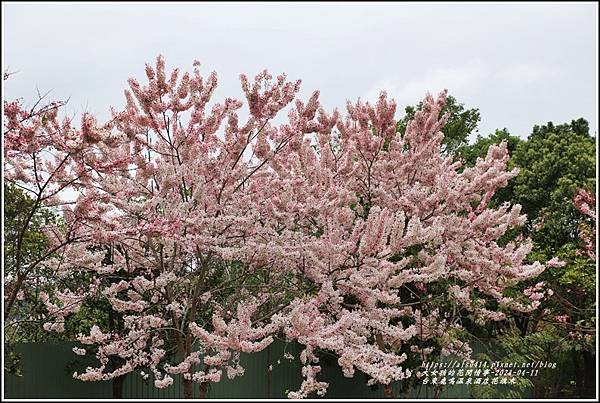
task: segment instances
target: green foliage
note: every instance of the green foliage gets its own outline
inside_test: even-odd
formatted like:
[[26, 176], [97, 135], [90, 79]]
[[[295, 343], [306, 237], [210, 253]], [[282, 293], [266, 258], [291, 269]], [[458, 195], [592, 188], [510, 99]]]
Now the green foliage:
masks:
[[[470, 134], [475, 131], [480, 120], [480, 111], [476, 108], [466, 109], [463, 103], [458, 103], [453, 96], [448, 96], [444, 107], [441, 113], [449, 113], [448, 122], [442, 130], [444, 134], [443, 147], [443, 152], [450, 154], [454, 154], [459, 148], [468, 144], [468, 139]], [[413, 119], [414, 115], [422, 106], [422, 101], [416, 106], [407, 106], [405, 109], [405, 115], [397, 124], [397, 131], [402, 135], [405, 133], [408, 122]]]
[[43, 226], [55, 222], [57, 215], [49, 209], [37, 207], [35, 201], [22, 190], [14, 185], [4, 183], [4, 268], [5, 276], [15, 275], [17, 252], [21, 249], [21, 267], [26, 267], [43, 256], [48, 246], [48, 240], [41, 230]]
[[[512, 182], [512, 194], [509, 199], [523, 206], [523, 212], [527, 214], [529, 223], [525, 233], [533, 238], [534, 251], [529, 259], [545, 261], [555, 256], [566, 262], [567, 266], [560, 268], [549, 268], [538, 278], [549, 283], [556, 295], [547, 305], [553, 312], [569, 315], [570, 323], [579, 323], [580, 327], [573, 329], [577, 334], [585, 327], [595, 328], [595, 320], [593, 316], [595, 305], [596, 265], [586, 257], [579, 254], [580, 240], [578, 230], [579, 224], [586, 219], [574, 207], [573, 198], [578, 188], [595, 189], [596, 184], [595, 139], [590, 136], [587, 122], [583, 119], [577, 119], [568, 124], [535, 126], [527, 141], [520, 143], [511, 159], [512, 163], [521, 169], [520, 173]], [[579, 345], [581, 350], [593, 347], [588, 341], [575, 339], [570, 342]]]
[[[514, 329], [506, 329], [500, 336], [496, 338], [488, 351], [477, 355], [475, 359], [513, 363], [533, 363], [538, 361], [547, 363], [545, 367], [539, 367], [537, 376], [525, 378], [518, 385], [518, 390], [505, 391], [509, 393], [523, 392], [528, 388], [534, 387], [534, 398], [551, 398], [581, 395], [577, 390], [578, 378], [577, 374], [582, 369], [577, 366], [583, 364], [577, 359], [579, 355], [578, 348], [569, 340], [554, 326], [546, 324], [538, 327], [535, 332], [532, 332], [524, 337]], [[523, 397], [519, 396], [503, 395], [501, 391], [491, 385], [484, 386], [479, 385], [470, 387], [475, 398], [498, 398]]]
[[505, 140], [509, 153], [512, 156], [517, 148], [523, 141], [520, 137], [511, 135], [506, 128], [501, 130], [497, 130], [493, 133], [485, 137], [478, 134], [474, 143], [460, 146], [457, 150], [457, 156], [464, 161], [465, 166], [471, 167], [475, 165], [477, 158], [485, 158], [490, 145], [498, 144]]
[[14, 348], [14, 344], [6, 344], [4, 350], [4, 371], [9, 374], [20, 377], [22, 376], [21, 361], [21, 356]]
[[[44, 256], [49, 244], [48, 240], [42, 231], [42, 227], [56, 219], [55, 215], [48, 209], [38, 209], [34, 200], [22, 190], [14, 185], [5, 183], [3, 187], [4, 193], [4, 205], [3, 228], [4, 232], [3, 247], [3, 286], [6, 299], [12, 297], [18, 277], [26, 275], [26, 270], [32, 270], [31, 265]], [[32, 299], [36, 298], [38, 290], [24, 282], [20, 288], [22, 297], [17, 298], [13, 307], [10, 317], [5, 317], [4, 328], [5, 339], [4, 360], [4, 369], [11, 374], [20, 375], [20, 357], [14, 350], [14, 343], [18, 341], [37, 341], [42, 331], [41, 326], [31, 319], [40, 308]], [[44, 273], [37, 271], [29, 274], [39, 276]]]
[[[577, 188], [595, 189], [596, 155], [595, 140], [589, 133], [588, 123], [583, 119], [577, 119], [568, 124], [555, 125], [551, 122], [542, 126], [534, 126], [532, 133], [526, 141], [511, 135], [504, 128], [486, 137], [478, 136], [475, 144], [459, 147], [458, 154], [468, 166], [473, 166], [478, 158], [485, 156], [490, 145], [503, 141], [507, 142], [510, 155], [509, 168], [517, 167], [520, 171], [518, 175], [510, 181], [508, 186], [499, 190], [491, 202], [497, 205], [505, 201], [521, 204], [523, 213], [527, 214], [528, 222], [524, 229], [524, 235], [531, 236], [534, 243], [534, 250], [530, 259], [544, 261], [557, 256], [569, 261], [569, 273], [565, 278], [565, 273], [560, 274], [562, 285], [568, 279], [571, 283], [576, 282], [585, 289], [591, 290], [594, 286], [594, 282], [590, 275], [589, 262], [576, 254], [580, 242], [578, 228], [583, 216], [574, 208], [573, 199]], [[521, 231], [515, 231], [505, 236], [508, 240], [518, 235]]]
[[[478, 135], [474, 143], [460, 146], [456, 151], [456, 158], [462, 160], [465, 167], [473, 167], [476, 163], [478, 158], [485, 158], [488, 150], [490, 146], [499, 144], [503, 141], [507, 143], [507, 148], [510, 156], [514, 155], [517, 149], [524, 141], [517, 136], [511, 135], [506, 128], [501, 130], [497, 130], [493, 133], [485, 137]], [[493, 207], [505, 201], [512, 201], [513, 193], [513, 185], [511, 181], [508, 186], [497, 190], [497, 192], [491, 203]], [[505, 244], [508, 240], [513, 239], [519, 231], [518, 229], [512, 229], [502, 238], [500, 243]], [[513, 160], [511, 159], [508, 164], [508, 168], [511, 169], [515, 167]]]
[[[11, 294], [19, 275], [24, 279], [20, 286], [22, 297], [17, 298], [9, 317], [5, 318], [4, 326], [5, 338], [5, 369], [12, 374], [20, 374], [20, 360], [13, 348], [15, 343], [72, 340], [78, 333], [88, 333], [93, 324], [103, 325], [107, 322], [109, 306], [85, 306], [77, 313], [67, 318], [64, 333], [47, 332], [42, 327], [45, 308], [38, 296], [43, 291], [52, 297], [57, 289], [63, 289], [67, 283], [75, 283], [86, 284], [83, 279], [74, 277], [60, 278], [42, 264], [37, 264], [42, 259], [48, 257], [49, 241], [43, 231], [43, 227], [50, 224], [61, 224], [62, 218], [53, 211], [40, 205], [19, 187], [4, 183], [4, 269], [3, 277], [6, 296]], [[20, 252], [20, 264], [17, 266], [17, 256]]]
[[582, 292], [589, 293], [595, 292], [596, 276], [596, 268], [594, 263], [586, 256], [578, 253], [580, 247], [574, 243], [567, 243], [560, 248], [555, 255], [560, 259], [568, 263], [565, 267], [553, 269], [554, 276], [559, 284], [563, 286], [579, 288]]
[[456, 149], [456, 156], [464, 161], [466, 166], [473, 166], [477, 159], [485, 156], [490, 145], [506, 141], [510, 155], [509, 168], [518, 167], [520, 171], [507, 187], [499, 190], [494, 199], [496, 204], [506, 201], [521, 204], [523, 212], [527, 214], [531, 234], [531, 224], [542, 219], [544, 227], [532, 234], [537, 245], [550, 254], [555, 253], [560, 247], [569, 242], [578, 241], [577, 225], [581, 216], [576, 212], [572, 200], [577, 188], [595, 189], [596, 152], [595, 147], [595, 139], [590, 135], [587, 121], [581, 118], [568, 124], [555, 125], [551, 122], [542, 126], [534, 126], [532, 133], [526, 141], [511, 135], [505, 128], [485, 137], [478, 135], [474, 144], [464, 144]]
[[512, 163], [522, 170], [514, 180], [514, 188], [513, 201], [522, 205], [524, 211], [529, 217], [543, 220], [543, 227], [534, 234], [534, 240], [550, 253], [555, 253], [563, 244], [578, 240], [577, 226], [579, 214], [575, 210], [572, 200], [578, 188], [595, 189], [596, 155], [594, 138], [590, 136], [587, 122], [583, 119], [577, 119], [568, 124], [554, 125], [551, 122], [544, 126], [535, 126], [528, 140], [519, 144], [511, 159]]
[[[500, 345], [498, 350], [505, 360], [521, 357], [557, 362], [560, 370], [546, 371], [534, 380], [537, 397], [584, 396], [591, 384], [585, 373], [596, 369], [587, 368], [595, 352], [595, 335], [590, 338], [590, 330], [596, 327], [595, 309], [596, 263], [580, 253], [581, 245], [578, 230], [581, 223], [588, 220], [574, 208], [573, 198], [578, 188], [588, 189], [595, 193], [596, 180], [595, 139], [590, 135], [587, 121], [580, 119], [564, 124], [535, 126], [526, 141], [511, 135], [504, 128], [486, 137], [478, 136], [474, 144], [460, 147], [457, 151], [457, 157], [463, 160], [466, 166], [473, 166], [479, 156], [484, 158], [490, 145], [506, 140], [510, 155], [509, 168], [518, 167], [521, 172], [504, 188], [499, 190], [491, 201], [494, 206], [506, 201], [520, 204], [528, 219], [525, 227], [508, 232], [501, 241], [507, 242], [521, 234], [533, 238], [533, 251], [527, 258], [532, 262], [536, 260], [544, 262], [555, 256], [567, 263], [563, 268], [547, 268], [535, 281], [546, 281], [554, 293], [553, 297], [543, 303], [539, 311], [547, 309], [548, 314], [543, 318], [537, 314], [526, 317], [517, 315], [512, 318], [520, 331], [511, 326], [499, 336], [494, 325], [488, 325], [488, 336], [496, 338]], [[473, 390], [476, 397], [499, 397], [495, 390], [477, 385]], [[560, 324], [553, 321], [554, 315], [568, 315], [568, 324]]]
[[11, 298], [18, 278], [26, 278], [32, 281], [24, 281], [19, 288], [22, 296], [17, 298], [9, 317], [5, 317], [5, 322], [20, 323], [4, 328], [8, 344], [14, 341], [37, 341], [43, 331], [35, 320], [36, 315], [40, 309], [38, 302], [39, 285], [50, 276], [36, 263], [46, 255], [49, 246], [49, 242], [42, 229], [47, 224], [56, 222], [60, 219], [50, 209], [42, 208], [27, 194], [22, 190], [14, 185], [4, 183], [4, 257], [3, 276], [5, 296]]

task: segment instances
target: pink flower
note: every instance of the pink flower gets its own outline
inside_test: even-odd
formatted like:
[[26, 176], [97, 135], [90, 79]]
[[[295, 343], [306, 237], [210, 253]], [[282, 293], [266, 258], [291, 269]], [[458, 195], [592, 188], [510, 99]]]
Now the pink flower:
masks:
[[162, 389], [171, 386], [173, 383], [173, 379], [169, 375], [165, 375], [162, 379], [155, 379], [154, 384], [156, 388]]
[[546, 262], [546, 265], [550, 267], [556, 268], [563, 267], [567, 264], [563, 261], [558, 259], [557, 257], [553, 257], [552, 259]]

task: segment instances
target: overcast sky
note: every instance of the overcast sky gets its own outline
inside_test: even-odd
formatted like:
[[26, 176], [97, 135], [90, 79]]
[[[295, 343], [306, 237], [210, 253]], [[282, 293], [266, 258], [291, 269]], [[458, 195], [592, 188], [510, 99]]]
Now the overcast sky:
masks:
[[303, 97], [319, 88], [322, 102], [327, 110], [358, 98], [374, 100], [380, 90], [385, 89], [399, 103], [398, 118], [403, 115], [404, 106], [417, 103], [427, 91], [436, 93], [445, 88], [460, 101], [481, 111], [480, 133], [485, 135], [497, 128], [507, 127], [512, 134], [526, 137], [534, 124], [566, 122], [582, 116], [589, 121], [593, 133], [597, 132], [597, 57], [598, 7], [596, 3], [572, 4], [426, 4], [422, 3], [342, 4], [205, 4], [201, 3], [97, 4], [12, 4], [2, 3], [3, 68], [19, 72], [4, 83], [6, 100], [22, 96], [28, 102], [35, 97], [37, 86], [41, 91], [52, 90], [52, 98], [70, 98], [68, 112], [92, 112], [107, 118], [110, 104], [120, 108], [124, 103], [123, 91], [128, 77], [142, 78], [145, 64], [161, 53], [166, 57], [167, 66], [190, 70], [193, 59], [200, 59], [204, 74], [217, 70], [221, 86], [215, 94], [218, 99], [230, 96], [242, 97], [238, 77], [243, 72], [252, 75], [265, 68], [274, 73], [284, 72], [291, 78], [303, 79]]

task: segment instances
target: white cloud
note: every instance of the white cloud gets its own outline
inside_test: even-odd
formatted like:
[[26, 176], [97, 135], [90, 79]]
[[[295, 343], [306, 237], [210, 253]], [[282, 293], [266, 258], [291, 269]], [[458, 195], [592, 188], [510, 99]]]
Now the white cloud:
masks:
[[475, 59], [462, 66], [450, 68], [438, 68], [427, 70], [422, 76], [412, 80], [402, 77], [395, 79], [387, 79], [369, 90], [365, 95], [365, 100], [373, 101], [377, 99], [380, 90], [386, 90], [389, 96], [395, 99], [401, 108], [407, 105], [414, 105], [424, 98], [427, 92], [436, 95], [444, 89], [448, 89], [449, 93], [456, 96], [460, 99], [475, 97], [479, 95], [485, 94], [486, 89], [500, 86], [517, 86], [521, 88], [537, 84], [541, 81], [546, 82], [560, 78], [562, 74], [557, 68], [531, 63], [517, 63], [505, 65], [496, 65]]
[[520, 63], [516, 64], [510, 65], [496, 72], [493, 78], [498, 79], [512, 85], [530, 85], [545, 80], [553, 80], [561, 77], [561, 72], [557, 69], [555, 67], [530, 63]]
[[439, 68], [426, 71], [422, 77], [415, 80], [406, 80], [404, 77], [397, 80], [392, 80], [388, 79], [376, 88], [371, 89], [365, 96], [366, 100], [375, 100], [381, 90], [386, 90], [391, 97], [395, 98], [400, 106], [416, 103], [424, 97], [426, 93], [436, 94], [446, 88], [451, 93], [461, 93], [470, 92], [478, 90], [486, 78], [487, 74], [485, 66], [483, 62], [479, 60], [475, 60], [465, 66], [453, 68]]

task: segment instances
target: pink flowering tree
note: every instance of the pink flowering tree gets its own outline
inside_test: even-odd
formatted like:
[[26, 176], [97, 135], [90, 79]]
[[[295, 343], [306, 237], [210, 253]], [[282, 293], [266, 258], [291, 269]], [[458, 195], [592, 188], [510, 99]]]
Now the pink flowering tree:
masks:
[[[4, 168], [3, 183], [5, 210], [4, 266], [3, 271], [4, 304], [5, 360], [11, 363], [7, 368], [18, 371], [18, 357], [12, 354], [12, 343], [24, 340], [39, 339], [37, 335], [44, 303], [49, 297], [69, 299], [72, 295], [69, 289], [81, 287], [88, 288], [88, 278], [77, 279], [70, 276], [58, 276], [50, 262], [59, 257], [68, 258], [68, 250], [87, 247], [92, 241], [96, 217], [89, 216], [84, 206], [86, 199], [74, 200], [72, 196], [90, 187], [96, 178], [126, 167], [127, 161], [115, 153], [118, 138], [109, 133], [111, 122], [99, 126], [92, 115], [84, 114], [79, 125], [70, 118], [58, 116], [66, 103], [61, 101], [47, 102], [45, 96], [40, 95], [32, 106], [25, 106], [21, 99], [4, 102], [4, 121], [3, 144]], [[68, 339], [72, 337], [77, 325], [65, 331], [65, 317], [79, 311], [79, 300], [54, 307], [53, 321], [44, 324], [44, 329], [60, 332], [59, 338]], [[115, 312], [97, 306], [110, 317]], [[5, 72], [4, 80], [12, 75]]]
[[582, 241], [584, 253], [593, 261], [596, 262], [596, 206], [595, 197], [592, 193], [580, 188], [574, 198], [574, 202], [576, 209], [588, 219], [588, 222], [581, 223], [579, 230], [580, 237]]
[[[414, 364], [440, 354], [470, 355], [463, 324], [505, 320], [505, 311], [529, 312], [537, 307], [546, 292], [541, 285], [522, 291], [521, 283], [533, 278], [546, 268], [541, 262], [524, 263], [533, 245], [525, 238], [503, 244], [499, 239], [510, 229], [525, 223], [518, 205], [487, 206], [491, 198], [518, 171], [506, 171], [507, 144], [490, 147], [487, 156], [468, 169], [441, 153], [445, 91], [436, 99], [428, 95], [403, 135], [396, 134], [395, 104], [382, 93], [377, 103], [348, 103], [346, 115], [322, 110], [316, 91], [306, 103], [295, 98], [300, 84], [262, 72], [252, 82], [241, 76], [249, 117], [240, 123], [241, 101], [229, 98], [209, 106], [217, 75], [202, 78], [195, 62], [193, 74], [166, 71], [161, 56], [154, 67], [146, 66], [147, 85], [130, 79], [125, 110], [113, 112], [113, 120], [89, 137], [109, 140], [112, 149], [102, 159], [111, 172], [93, 172], [80, 188], [75, 208], [64, 213], [67, 224], [85, 216], [87, 241], [66, 244], [61, 253], [43, 262], [60, 276], [78, 277], [89, 286], [64, 290], [54, 296], [42, 296], [48, 311], [47, 330], [60, 331], [67, 315], [92, 301], [102, 301], [121, 314], [121, 324], [112, 331], [95, 326], [78, 338], [85, 348], [75, 348], [76, 354], [95, 354], [100, 364], [74, 376], [82, 380], [108, 380], [137, 370], [153, 375], [156, 388], [171, 386], [174, 374], [182, 374], [186, 397], [193, 397], [193, 382], [198, 382], [203, 397], [209, 383], [244, 374], [239, 354], [261, 351], [278, 336], [302, 344], [303, 384], [288, 397], [299, 398], [326, 393], [327, 383], [318, 380], [320, 351], [336, 354], [344, 376], [353, 377], [357, 370], [371, 377], [369, 383], [385, 385], [386, 396], [391, 396], [391, 382], [409, 378]], [[52, 231], [52, 244], [62, 244], [68, 232]], [[273, 119], [288, 106], [288, 122], [276, 125]], [[111, 357], [119, 357], [120, 367], [108, 366]]]
[[[586, 285], [588, 290], [593, 289], [596, 283], [596, 202], [594, 194], [584, 189], [578, 189], [573, 199], [574, 206], [580, 215], [580, 221], [578, 228], [580, 243], [580, 249], [576, 250], [574, 256], [570, 256], [566, 269], [569, 270], [567, 275], [572, 273], [581, 278], [582, 283]], [[594, 359], [589, 354], [595, 354], [596, 320], [595, 313], [595, 301], [594, 296], [588, 294], [584, 288], [580, 299], [573, 295], [568, 295], [569, 299], [559, 296], [560, 305], [554, 317], [558, 327], [562, 328], [573, 344], [578, 345], [583, 354], [587, 364]], [[566, 292], [571, 293], [570, 285], [567, 281]]]
[[[174, 71], [167, 75], [163, 58], [159, 57], [155, 67], [146, 66], [147, 86], [130, 79], [125, 110], [115, 112], [108, 131], [118, 138], [118, 146], [106, 157], [108, 161], [124, 161], [127, 166], [115, 168], [110, 174], [95, 176], [85, 189], [80, 189], [76, 213], [84, 214], [93, 237], [86, 243], [69, 244], [60, 255], [45, 262], [60, 275], [87, 279], [89, 287], [65, 291], [54, 298], [42, 295], [48, 310], [48, 330], [62, 331], [66, 315], [89, 303], [106, 303], [122, 317], [116, 332], [93, 326], [88, 334], [81, 334], [79, 341], [90, 348], [75, 348], [77, 354], [94, 353], [101, 364], [74, 376], [82, 380], [108, 380], [138, 370], [153, 375], [155, 387], [162, 388], [172, 385], [174, 374], [182, 374], [185, 397], [193, 397], [192, 382], [201, 384], [201, 396], [205, 395], [208, 382], [217, 382], [226, 374], [230, 379], [244, 373], [239, 361], [239, 353], [259, 351], [268, 346], [278, 327], [269, 321], [274, 312], [283, 310], [292, 296], [298, 294], [303, 280], [289, 275], [288, 250], [299, 244], [300, 235], [285, 228], [282, 218], [274, 215], [272, 204], [277, 193], [271, 163], [296, 138], [313, 129], [305, 124], [315, 113], [316, 93], [305, 107], [299, 102], [295, 110], [304, 117], [291, 125], [273, 126], [274, 117], [295, 98], [300, 82], [288, 82], [283, 75], [274, 78], [264, 70], [251, 82], [244, 75], [241, 79], [250, 115], [243, 123], [237, 113], [243, 103], [231, 98], [208, 106], [218, 80], [215, 73], [203, 79], [195, 62], [193, 74]], [[53, 241], [59, 244], [66, 234], [56, 231]], [[121, 364], [117, 368], [107, 365], [115, 356]]]
[[[81, 204], [64, 198], [65, 193], [87, 187], [92, 177], [107, 173], [119, 165], [105, 156], [111, 154], [114, 143], [110, 137], [102, 137], [102, 128], [97, 127], [94, 118], [87, 114], [83, 116], [81, 126], [77, 128], [69, 118], [60, 119], [58, 113], [65, 103], [60, 101], [45, 103], [45, 96], [41, 96], [33, 106], [25, 107], [21, 100], [4, 101], [4, 112], [3, 152], [4, 160], [4, 189], [15, 189], [20, 195], [19, 213], [13, 222], [6, 239], [10, 245], [5, 249], [4, 286], [5, 305], [4, 314], [5, 325], [15, 325], [14, 307], [17, 302], [34, 297], [41, 283], [47, 283], [42, 270], [49, 258], [64, 251], [67, 247], [76, 244], [86, 245], [91, 238], [85, 215], [79, 214]], [[35, 248], [31, 248], [32, 239], [38, 229], [53, 242], [36, 241]], [[51, 211], [63, 213], [65, 220], [51, 224]], [[20, 321], [31, 319], [22, 310], [18, 313]], [[12, 73], [5, 72], [4, 81], [10, 77]], [[58, 230], [61, 234], [60, 240], [55, 236]]]
[[505, 204], [497, 208], [487, 207], [490, 199], [517, 171], [506, 172], [507, 152], [505, 143], [490, 147], [486, 157], [471, 168], [464, 168], [441, 153], [442, 132], [445, 116], [439, 116], [447, 95], [444, 91], [436, 100], [429, 95], [401, 137], [395, 131], [395, 104], [382, 93], [376, 105], [349, 102], [345, 119], [335, 112], [330, 116], [320, 109], [318, 120], [323, 123], [314, 138], [296, 139], [288, 150], [271, 164], [281, 181], [280, 190], [273, 202], [277, 215], [295, 217], [287, 226], [302, 230], [305, 246], [295, 253], [297, 271], [314, 285], [315, 291], [292, 301], [284, 319], [283, 331], [289, 340], [295, 340], [305, 346], [301, 358], [305, 380], [299, 391], [289, 394], [294, 398], [306, 397], [310, 393], [324, 394], [328, 384], [316, 380], [320, 369], [317, 350], [325, 350], [335, 354], [345, 376], [352, 377], [357, 369], [371, 377], [370, 383], [384, 384], [387, 397], [392, 397], [390, 382], [411, 377], [411, 368], [432, 355], [453, 353], [467, 357], [470, 351], [461, 331], [464, 322], [480, 324], [490, 321], [503, 321], [509, 311], [531, 312], [547, 294], [543, 284], [519, 292], [520, 284], [538, 275], [546, 268], [541, 262], [523, 263], [533, 245], [524, 238], [503, 245], [499, 240], [509, 229], [522, 225], [525, 220], [518, 205]]

